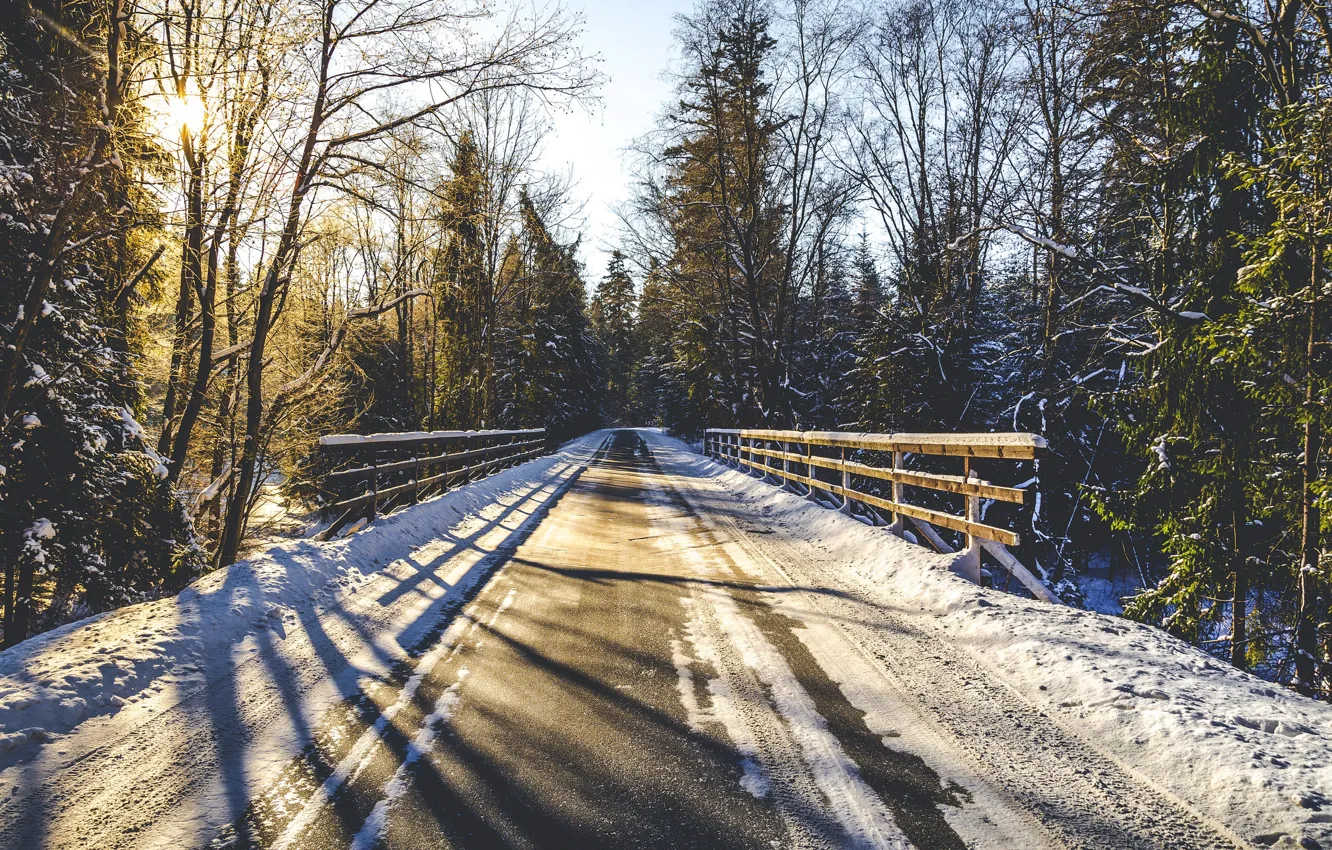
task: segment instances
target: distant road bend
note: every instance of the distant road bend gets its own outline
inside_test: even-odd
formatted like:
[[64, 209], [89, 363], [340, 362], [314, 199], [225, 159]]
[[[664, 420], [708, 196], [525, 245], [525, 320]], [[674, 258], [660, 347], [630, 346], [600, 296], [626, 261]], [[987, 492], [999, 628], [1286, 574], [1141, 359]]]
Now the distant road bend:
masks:
[[[470, 573], [477, 579], [455, 603], [420, 607], [433, 621], [397, 641], [406, 651], [391, 674], [349, 690], [316, 717], [291, 725], [292, 707], [329, 680], [349, 681], [317, 646], [343, 640], [339, 632], [307, 638], [315, 620], [298, 624], [315, 651], [247, 702], [245, 686], [229, 697], [241, 708], [219, 718], [217, 694], [183, 692], [171, 716], [144, 725], [137, 737], [66, 755], [59, 783], [51, 770], [0, 810], [0, 846], [12, 848], [190, 846], [192, 829], [211, 823], [204, 845], [219, 848], [861, 848], [1217, 848], [1238, 846], [1232, 834], [1129, 770], [1006, 686], [984, 662], [910, 615], [831, 580], [815, 558], [817, 543], [774, 533], [757, 511], [742, 512], [700, 461], [653, 431], [605, 431], [542, 501], [530, 500], [495, 520], [496, 546], [479, 536], [440, 553], [405, 553], [404, 587], [375, 597], [379, 607], [438, 598]], [[267, 722], [301, 741], [277, 762], [238, 764], [228, 750], [228, 730], [259, 728]], [[213, 745], [181, 745], [191, 718], [210, 711]], [[259, 746], [263, 732], [235, 732], [235, 747]], [[39, 814], [21, 815], [16, 803], [25, 799]], [[339, 629], [363, 628], [349, 616]]]

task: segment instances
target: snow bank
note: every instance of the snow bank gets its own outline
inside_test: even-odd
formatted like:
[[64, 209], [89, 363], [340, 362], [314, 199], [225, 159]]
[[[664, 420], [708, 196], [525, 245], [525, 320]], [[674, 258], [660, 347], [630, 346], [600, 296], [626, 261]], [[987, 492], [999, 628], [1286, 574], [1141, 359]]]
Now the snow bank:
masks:
[[237, 644], [256, 628], [281, 620], [288, 612], [310, 610], [329, 594], [355, 589], [412, 548], [438, 538], [442, 531], [512, 494], [528, 492], [585, 460], [604, 435], [593, 435], [571, 442], [556, 453], [527, 462], [379, 520], [357, 533], [329, 542], [303, 540], [281, 543], [251, 558], [200, 578], [176, 597], [139, 604], [78, 621], [33, 638], [0, 653], [0, 769], [22, 757], [25, 750], [75, 729], [90, 717], [108, 714], [160, 687], [169, 676], [198, 670], [199, 661], [217, 648]]
[[922, 626], [938, 628], [942, 637], [971, 654], [1036, 707], [1146, 780], [1260, 846], [1332, 848], [1332, 706], [1302, 697], [1229, 666], [1155, 628], [1111, 616], [1046, 604], [975, 586], [948, 572], [949, 558], [897, 540], [875, 528], [692, 453], [680, 442], [653, 434], [654, 451], [669, 471], [713, 479], [734, 496], [739, 507], [759, 515], [782, 535], [813, 542], [822, 553], [814, 567], [829, 570], [824, 580], [888, 602], [897, 610], [917, 608]]

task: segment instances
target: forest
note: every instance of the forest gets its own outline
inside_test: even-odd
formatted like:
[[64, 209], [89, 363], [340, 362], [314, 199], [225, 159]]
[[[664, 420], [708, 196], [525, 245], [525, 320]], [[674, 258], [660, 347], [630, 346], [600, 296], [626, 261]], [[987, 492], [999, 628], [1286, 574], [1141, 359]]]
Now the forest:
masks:
[[540, 157], [553, 111], [594, 104], [602, 78], [574, 8], [458, 0], [8, 0], [0, 21], [0, 380], [0, 553], [5, 646], [84, 616], [177, 592], [203, 573], [232, 563], [318, 507], [315, 443], [325, 433], [543, 427], [558, 441], [609, 425], [656, 425], [695, 440], [707, 426], [869, 431], [1030, 431], [1051, 444], [1028, 483], [1040, 496], [1021, 517], [1022, 557], [1068, 604], [1088, 606], [1083, 578], [1095, 567], [1131, 577], [1123, 615], [1157, 625], [1233, 664], [1315, 696], [1332, 694], [1327, 393], [1332, 384], [1329, 248], [1332, 244], [1332, 18], [1322, 2], [1218, 0], [704, 0], [675, 23], [674, 95], [624, 154], [634, 178], [607, 269], [582, 267], [579, 186]]

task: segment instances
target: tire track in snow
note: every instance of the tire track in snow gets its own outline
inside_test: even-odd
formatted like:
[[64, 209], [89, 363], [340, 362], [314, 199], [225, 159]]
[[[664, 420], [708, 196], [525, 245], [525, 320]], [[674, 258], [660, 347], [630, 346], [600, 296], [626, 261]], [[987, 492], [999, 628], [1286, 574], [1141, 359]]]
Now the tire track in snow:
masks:
[[[717, 674], [708, 684], [711, 705], [704, 711], [693, 698], [693, 672], [680, 663], [683, 652], [675, 653], [680, 693], [686, 709], [697, 722], [712, 721], [721, 724], [742, 758], [742, 786], [757, 797], [770, 796], [791, 834], [792, 847], [843, 847], [907, 850], [912, 847], [883, 801], [862, 779], [858, 766], [850, 759], [782, 655], [742, 610], [720, 581], [682, 600], [688, 614], [686, 633], [699, 660], [711, 666]], [[686, 558], [699, 576], [726, 579], [716, 568], [718, 541], [702, 533], [703, 546], [672, 548]], [[698, 539], [702, 531], [696, 518], [687, 513], [654, 520], [664, 529], [663, 540], [682, 532]]]
[[[914, 698], [920, 716], [994, 784], [1062, 842], [1073, 847], [1140, 848], [1144, 850], [1227, 849], [1243, 846], [1221, 829], [1067, 730], [998, 681], [980, 662], [954, 646], [941, 634], [928, 633], [901, 617], [871, 605], [864, 596], [807, 594], [810, 606], [821, 611], [902, 695]], [[806, 542], [753, 537], [725, 510], [708, 510], [706, 506], [728, 498], [715, 483], [682, 475], [673, 478], [693, 495], [684, 497], [716, 530], [730, 539], [757, 565], [769, 568], [789, 587], [814, 587], [822, 583], [817, 557]], [[853, 586], [860, 581], [846, 570], [842, 581]]]
[[[427, 755], [443, 725], [451, 719], [461, 698], [460, 689], [469, 672], [466, 668], [458, 669], [457, 677], [437, 700], [431, 713], [425, 717], [402, 762], [384, 787], [382, 800], [378, 801], [351, 843], [352, 850], [371, 850], [383, 836], [391, 810], [398, 799], [406, 792], [417, 762]], [[512, 588], [485, 624], [485, 630], [492, 629], [502, 614], [513, 602], [517, 588]], [[468, 636], [477, 630], [475, 622]]]

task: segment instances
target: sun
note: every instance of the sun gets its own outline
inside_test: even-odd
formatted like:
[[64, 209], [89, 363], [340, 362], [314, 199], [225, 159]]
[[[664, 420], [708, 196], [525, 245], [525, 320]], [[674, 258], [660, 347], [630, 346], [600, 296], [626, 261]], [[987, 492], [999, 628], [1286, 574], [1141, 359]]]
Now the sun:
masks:
[[166, 95], [154, 99], [152, 112], [154, 128], [159, 136], [174, 141], [180, 139], [184, 129], [188, 128], [192, 135], [197, 136], [203, 127], [206, 116], [204, 100], [198, 95], [191, 92], [183, 96]]

